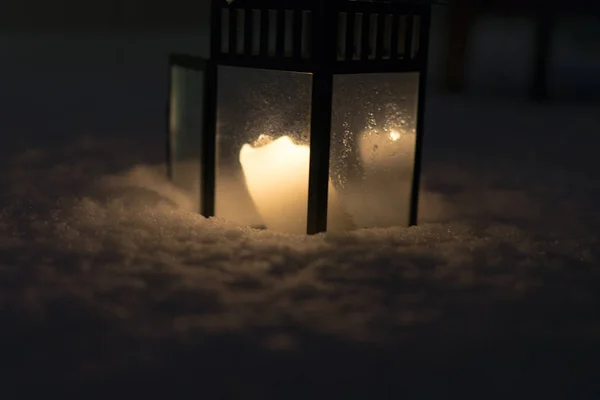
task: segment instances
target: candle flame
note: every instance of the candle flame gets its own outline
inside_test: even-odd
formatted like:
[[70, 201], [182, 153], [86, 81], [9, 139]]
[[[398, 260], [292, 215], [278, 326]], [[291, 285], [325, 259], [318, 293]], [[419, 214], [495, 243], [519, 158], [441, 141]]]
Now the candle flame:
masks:
[[265, 134], [261, 134], [253, 143], [252, 146], [256, 148], [257, 147], [261, 147], [273, 142], [273, 138], [270, 136]]

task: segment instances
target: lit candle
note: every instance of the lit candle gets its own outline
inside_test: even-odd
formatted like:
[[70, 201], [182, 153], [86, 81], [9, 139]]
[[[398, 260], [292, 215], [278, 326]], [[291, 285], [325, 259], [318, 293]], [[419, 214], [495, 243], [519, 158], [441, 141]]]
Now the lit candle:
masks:
[[[352, 188], [353, 192], [348, 203], [348, 208], [352, 215], [357, 227], [373, 227], [406, 226], [408, 222], [412, 176], [414, 165], [415, 135], [399, 129], [386, 131], [370, 131], [363, 133], [359, 139], [359, 152], [364, 169], [363, 179], [357, 182]], [[365, 209], [370, 211], [364, 213]]]
[[[282, 232], [302, 234], [306, 233], [308, 198], [310, 147], [305, 145], [297, 145], [287, 136], [282, 136], [272, 141], [262, 134], [255, 147], [245, 143], [240, 152], [240, 160], [249, 192], [267, 228]], [[329, 186], [329, 205], [330, 215], [328, 219], [328, 228], [333, 230], [350, 229], [352, 225], [348, 216], [343, 209], [338, 200], [336, 192], [330, 181]]]
[[388, 132], [381, 132], [370, 131], [361, 135], [359, 142], [359, 150], [361, 158], [367, 172], [384, 169], [389, 170], [399, 166], [412, 165], [414, 156], [415, 134], [408, 134], [399, 130], [391, 130]]

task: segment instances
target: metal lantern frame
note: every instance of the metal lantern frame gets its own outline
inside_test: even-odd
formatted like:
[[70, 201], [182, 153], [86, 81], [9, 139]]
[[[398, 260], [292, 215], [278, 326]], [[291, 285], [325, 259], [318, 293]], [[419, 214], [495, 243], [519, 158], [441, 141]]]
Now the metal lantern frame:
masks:
[[[205, 80], [203, 132], [201, 138], [200, 213], [206, 217], [215, 216], [216, 158], [218, 73], [219, 66], [226, 66], [308, 73], [312, 74], [312, 98], [310, 120], [310, 152], [306, 233], [312, 234], [327, 231], [328, 192], [334, 75], [345, 74], [392, 73], [419, 72], [419, 77], [414, 164], [410, 198], [409, 226], [417, 223], [423, 138], [431, 8], [431, 2], [404, 0], [212, 0], [210, 10], [210, 58], [206, 60], [179, 54], [171, 55], [170, 64], [205, 71]], [[386, 47], [385, 18], [391, 18], [391, 43]], [[370, 24], [373, 19], [377, 21], [374, 50]], [[356, 37], [355, 23], [362, 17], [360, 37]], [[404, 50], [401, 54], [398, 50], [402, 32], [404, 40]], [[354, 45], [358, 40], [361, 44], [359, 54]], [[258, 26], [254, 26], [256, 14], [260, 15]], [[171, 153], [168, 149], [168, 161], [170, 165]], [[413, 43], [418, 43], [417, 50], [413, 49]], [[404, 21], [401, 30], [400, 18]]]

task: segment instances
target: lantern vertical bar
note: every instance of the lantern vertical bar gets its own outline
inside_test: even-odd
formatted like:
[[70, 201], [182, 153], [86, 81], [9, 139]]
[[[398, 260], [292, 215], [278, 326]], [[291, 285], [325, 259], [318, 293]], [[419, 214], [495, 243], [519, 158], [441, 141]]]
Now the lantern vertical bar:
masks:
[[419, 51], [417, 55], [417, 61], [420, 66], [418, 102], [415, 151], [414, 165], [411, 192], [410, 208], [409, 219], [409, 225], [412, 226], [416, 225], [418, 221], [418, 214], [420, 187], [420, 181], [422, 158], [422, 152], [424, 136], [425, 111], [426, 103], [426, 87], [427, 83], [429, 51], [429, 40], [431, 17], [431, 11], [429, 7], [422, 11], [421, 15], [419, 37], [420, 35], [420, 42]]
[[217, 104], [218, 87], [217, 89], [218, 67], [216, 61], [208, 60], [206, 68], [206, 81], [204, 105], [204, 130], [201, 141], [201, 159], [204, 161], [201, 169], [201, 193], [200, 198], [201, 202], [200, 206], [201, 214], [207, 218], [215, 216], [216, 154]]
[[217, 81], [218, 63], [212, 60], [220, 57], [222, 53], [222, 9], [218, 1], [211, 1], [211, 28], [210, 49], [211, 57], [206, 64], [205, 92], [204, 93], [204, 118], [200, 152], [202, 163], [200, 174], [200, 213], [206, 217], [211, 217], [215, 215], [216, 152], [217, 105]]
[[313, 72], [311, 119], [309, 182], [307, 234], [314, 234], [326, 231], [327, 227], [327, 215], [330, 147], [332, 102], [333, 98], [333, 74], [325, 70]]
[[173, 169], [172, 165], [173, 159], [173, 148], [171, 134], [171, 100], [173, 88], [173, 81], [172, 60], [169, 60], [169, 74], [167, 87], [168, 93], [167, 103], [165, 109], [166, 142], [166, 152], [165, 157], [167, 172], [167, 176], [170, 181], [174, 180], [173, 179]]
[[165, 108], [166, 128], [167, 135], [166, 142], [166, 151], [165, 158], [167, 173], [167, 178], [171, 181], [173, 180], [172, 155], [171, 133], [170, 132], [170, 107], [168, 104]]
[[310, 153], [308, 203], [307, 222], [307, 234], [316, 234], [327, 230], [329, 167], [332, 113], [333, 107], [333, 75], [332, 64], [336, 57], [336, 46], [338, 17], [334, 6], [323, 1], [313, 13], [312, 36], [313, 57], [317, 66], [313, 69], [312, 84], [312, 95], [310, 133]]

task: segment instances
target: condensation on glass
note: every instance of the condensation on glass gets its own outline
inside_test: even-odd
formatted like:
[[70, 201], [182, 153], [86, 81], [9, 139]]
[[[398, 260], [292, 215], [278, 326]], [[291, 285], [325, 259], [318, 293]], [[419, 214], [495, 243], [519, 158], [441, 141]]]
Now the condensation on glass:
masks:
[[[394, 74], [390, 73], [347, 75], [335, 76], [334, 83], [330, 169], [330, 176], [341, 203], [349, 213], [355, 228], [401, 226], [408, 226], [415, 152], [419, 73]], [[336, 211], [330, 202], [328, 212], [328, 230], [337, 230], [329, 224], [331, 217]]]
[[260, 226], [281, 232], [304, 234], [306, 230], [308, 195], [310, 113], [312, 74], [222, 66], [218, 70], [219, 93], [217, 103], [218, 108], [215, 216], [243, 225]]
[[204, 71], [185, 68], [174, 65], [171, 69], [171, 81], [169, 125], [170, 135], [170, 151], [172, 182], [187, 193], [191, 200], [191, 207], [193, 211], [199, 212], [200, 194], [200, 177], [201, 163], [200, 150], [201, 134], [203, 129]]

